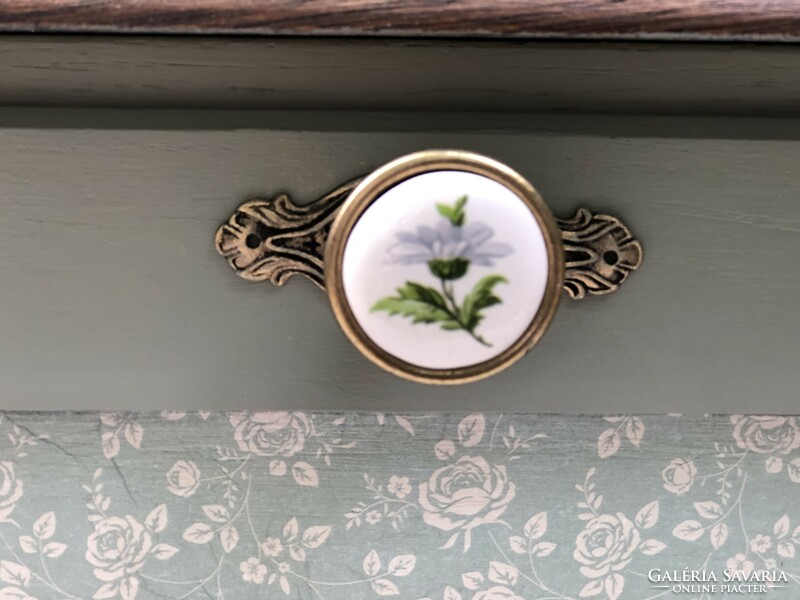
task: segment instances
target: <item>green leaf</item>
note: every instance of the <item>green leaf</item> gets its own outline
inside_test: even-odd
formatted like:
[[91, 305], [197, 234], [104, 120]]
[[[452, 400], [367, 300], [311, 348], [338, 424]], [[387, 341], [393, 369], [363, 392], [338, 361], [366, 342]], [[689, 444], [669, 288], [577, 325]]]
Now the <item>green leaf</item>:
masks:
[[410, 300], [394, 297], [385, 297], [377, 302], [371, 309], [372, 312], [380, 311], [384, 311], [388, 312], [390, 316], [399, 315], [412, 318], [412, 323], [433, 323], [450, 319], [450, 316], [444, 311], [429, 304], [414, 300]]
[[508, 281], [504, 276], [495, 274], [494, 275], [490, 275], [483, 278], [477, 282], [470, 293], [470, 295], [480, 298], [484, 298], [491, 294], [493, 289], [497, 284], [504, 283], [508, 283]]
[[493, 288], [500, 283], [508, 283], [507, 279], [500, 275], [490, 275], [483, 278], [477, 282], [469, 294], [466, 295], [461, 308], [461, 319], [465, 324], [469, 330], [474, 329], [484, 317], [480, 312], [484, 309], [502, 302], [500, 298], [493, 293]]
[[436, 206], [438, 213], [443, 216], [452, 222], [454, 217], [454, 212], [452, 208], [445, 204], [437, 203]]
[[467, 197], [468, 196], [464, 195], [457, 200], [454, 209], [454, 217], [453, 224], [459, 227], [463, 226], [466, 219], [466, 215], [464, 211], [464, 208], [467, 202]]
[[457, 199], [455, 203], [452, 207], [445, 204], [437, 203], [436, 206], [438, 212], [447, 219], [455, 226], [460, 227], [464, 225], [466, 219], [466, 215], [464, 209], [468, 198], [466, 194]]
[[453, 320], [447, 309], [444, 299], [439, 292], [432, 288], [413, 282], [407, 282], [404, 286], [397, 289], [398, 296], [385, 297], [372, 305], [371, 312], [384, 311], [388, 312], [390, 316], [396, 315], [411, 318], [413, 323], [433, 323]]
[[442, 295], [436, 289], [413, 282], [406, 282], [405, 286], [397, 289], [400, 298], [411, 300], [415, 300], [429, 304], [444, 309], [448, 308]]
[[452, 320], [448, 320], [441, 324], [441, 329], [449, 331], [454, 331], [464, 329], [459, 322]]

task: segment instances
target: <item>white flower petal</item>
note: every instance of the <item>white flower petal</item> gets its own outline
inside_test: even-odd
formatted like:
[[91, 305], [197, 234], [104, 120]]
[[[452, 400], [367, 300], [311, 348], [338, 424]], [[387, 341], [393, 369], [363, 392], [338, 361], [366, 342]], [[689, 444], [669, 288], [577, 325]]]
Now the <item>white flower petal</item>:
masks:
[[513, 247], [509, 244], [497, 242], [485, 243], [480, 245], [477, 249], [479, 254], [497, 258], [509, 255], [513, 252]]
[[434, 243], [441, 241], [441, 234], [429, 226], [422, 225], [417, 227], [417, 236], [419, 239], [420, 243], [429, 248], [433, 248]]
[[475, 223], [470, 223], [464, 226], [463, 231], [464, 236], [472, 245], [476, 246], [482, 244], [492, 238], [494, 234], [493, 230], [484, 223], [480, 222], [473, 222]]
[[454, 225], [448, 219], [441, 219], [437, 225], [437, 230], [441, 240], [446, 244], [460, 242], [463, 237], [463, 233], [462, 228]]
[[395, 236], [399, 241], [401, 243], [422, 244], [422, 242], [418, 236], [413, 233], [406, 231], [398, 231], [400, 232], [395, 232]]

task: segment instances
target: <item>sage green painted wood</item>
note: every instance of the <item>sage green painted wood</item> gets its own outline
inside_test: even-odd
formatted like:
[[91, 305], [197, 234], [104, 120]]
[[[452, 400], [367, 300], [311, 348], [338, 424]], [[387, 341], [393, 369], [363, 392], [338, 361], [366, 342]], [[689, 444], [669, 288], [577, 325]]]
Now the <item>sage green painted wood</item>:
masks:
[[[796, 259], [800, 250], [800, 121], [645, 117], [572, 117], [472, 114], [257, 113], [30, 109], [0, 110], [0, 377], [3, 409], [125, 409], [277, 407], [382, 410], [494, 410], [578, 412], [797, 412], [800, 381], [800, 283]], [[569, 215], [579, 205], [621, 216], [644, 243], [645, 263], [616, 296], [577, 303], [564, 300], [550, 331], [530, 355], [505, 372], [486, 381], [457, 388], [434, 388], [402, 381], [377, 369], [350, 346], [336, 324], [323, 294], [302, 279], [281, 288], [241, 281], [213, 251], [213, 232], [239, 203], [253, 195], [285, 190], [305, 202], [343, 181], [404, 153], [430, 147], [458, 147], [485, 153], [508, 163], [532, 180], [557, 215]]]
[[467, 110], [665, 114], [735, 114], [768, 116], [800, 114], [800, 53], [791, 45], [745, 44], [631, 43], [458, 40], [397, 40], [168, 37], [2, 36], [0, 42], [0, 105], [75, 106], [359, 110]]

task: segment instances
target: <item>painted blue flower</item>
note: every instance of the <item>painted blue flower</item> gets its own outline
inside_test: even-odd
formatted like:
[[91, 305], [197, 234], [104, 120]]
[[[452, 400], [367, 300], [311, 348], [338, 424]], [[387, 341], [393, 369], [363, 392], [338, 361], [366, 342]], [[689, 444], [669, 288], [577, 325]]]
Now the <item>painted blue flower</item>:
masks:
[[443, 217], [435, 228], [423, 225], [417, 227], [415, 232], [404, 231], [396, 233], [397, 243], [389, 248], [390, 261], [402, 264], [428, 263], [432, 260], [440, 260], [463, 259], [473, 264], [484, 266], [494, 266], [493, 259], [501, 258], [511, 254], [514, 250], [509, 244], [490, 241], [494, 234], [493, 230], [486, 224], [479, 222], [474, 222], [458, 227]]

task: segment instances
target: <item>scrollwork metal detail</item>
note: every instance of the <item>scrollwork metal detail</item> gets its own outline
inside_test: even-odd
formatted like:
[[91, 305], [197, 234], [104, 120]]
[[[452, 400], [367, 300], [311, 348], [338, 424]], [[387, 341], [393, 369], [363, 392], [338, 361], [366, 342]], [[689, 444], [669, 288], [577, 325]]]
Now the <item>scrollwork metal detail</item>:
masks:
[[283, 286], [293, 275], [302, 275], [324, 290], [324, 248], [333, 221], [340, 206], [363, 178], [359, 177], [338, 187], [316, 201], [306, 206], [298, 206], [284, 193], [269, 199], [255, 199], [242, 204], [216, 233], [215, 244], [217, 250], [240, 277], [253, 281], [269, 281], [277, 286]]
[[634, 239], [629, 229], [619, 219], [603, 214], [593, 214], [585, 208], [580, 208], [572, 218], [557, 220], [562, 237], [565, 254], [565, 272], [564, 289], [572, 299], [579, 300], [585, 298], [587, 294], [596, 295], [605, 295], [615, 292], [631, 273], [642, 264], [643, 254], [641, 243]]

